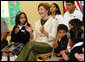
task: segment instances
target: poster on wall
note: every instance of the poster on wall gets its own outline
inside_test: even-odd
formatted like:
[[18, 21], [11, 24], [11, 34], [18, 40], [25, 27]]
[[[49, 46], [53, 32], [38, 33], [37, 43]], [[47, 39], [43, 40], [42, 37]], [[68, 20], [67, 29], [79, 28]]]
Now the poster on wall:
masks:
[[11, 26], [15, 25], [15, 17], [19, 10], [20, 11], [21, 11], [20, 6], [20, 2], [18, 1], [1, 1], [1, 18], [2, 16], [5, 20], [8, 26], [10, 25]]

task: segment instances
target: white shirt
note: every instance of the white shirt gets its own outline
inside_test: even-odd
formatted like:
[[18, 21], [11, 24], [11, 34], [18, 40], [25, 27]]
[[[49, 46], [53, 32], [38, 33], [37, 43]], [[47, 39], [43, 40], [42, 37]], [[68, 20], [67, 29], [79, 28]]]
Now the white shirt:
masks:
[[[57, 20], [58, 25], [62, 23], [61, 22], [63, 21], [63, 19], [62, 15], [59, 15], [57, 14], [54, 19]], [[49, 16], [52, 17], [52, 15]]]
[[47, 38], [42, 32], [41, 34], [40, 27], [42, 26], [40, 20], [37, 22], [36, 21], [34, 32], [34, 39], [32, 40], [35, 40], [37, 42], [44, 42], [50, 44], [48, 45], [52, 45], [54, 39], [55, 41], [56, 37], [57, 29], [57, 25], [58, 25], [56, 20], [51, 17], [50, 17], [44, 25], [44, 27], [45, 31], [49, 34], [49, 38]]
[[73, 19], [77, 18], [82, 21], [83, 17], [83, 15], [80, 11], [76, 10], [75, 10], [73, 14], [71, 14], [68, 12], [65, 13], [63, 18], [63, 22], [61, 22], [69, 27], [69, 21]]
[[[75, 44], [72, 48], [72, 49], [78, 46], [84, 45], [82, 44], [85, 42], [79, 42]], [[71, 48], [68, 43], [67, 48], [68, 52], [71, 52]]]

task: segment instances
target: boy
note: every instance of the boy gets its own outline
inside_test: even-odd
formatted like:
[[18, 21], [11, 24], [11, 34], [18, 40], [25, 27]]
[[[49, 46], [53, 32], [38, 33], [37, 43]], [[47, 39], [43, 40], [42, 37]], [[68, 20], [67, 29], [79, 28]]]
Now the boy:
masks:
[[69, 21], [76, 18], [82, 21], [83, 15], [81, 12], [75, 9], [75, 2], [73, 1], [66, 1], [66, 6], [68, 11], [64, 14], [64, 17], [65, 25], [69, 26], [68, 25]]
[[59, 40], [58, 41], [53, 43], [54, 51], [54, 52], [59, 54], [60, 52], [61, 51], [66, 49], [68, 41], [67, 37], [65, 35], [67, 34], [68, 30], [67, 26], [63, 24], [60, 24], [58, 27], [57, 32], [58, 30]]

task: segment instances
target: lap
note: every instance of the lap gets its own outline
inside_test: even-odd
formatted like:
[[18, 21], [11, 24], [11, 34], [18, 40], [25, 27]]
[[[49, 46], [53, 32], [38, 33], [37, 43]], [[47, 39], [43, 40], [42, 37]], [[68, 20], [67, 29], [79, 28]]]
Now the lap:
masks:
[[33, 42], [29, 42], [25, 45], [29, 45], [29, 47], [32, 46], [32, 50], [36, 52], [36, 53], [40, 53], [41, 54], [50, 52], [54, 49], [48, 44], [43, 42], [37, 42], [31, 41]]

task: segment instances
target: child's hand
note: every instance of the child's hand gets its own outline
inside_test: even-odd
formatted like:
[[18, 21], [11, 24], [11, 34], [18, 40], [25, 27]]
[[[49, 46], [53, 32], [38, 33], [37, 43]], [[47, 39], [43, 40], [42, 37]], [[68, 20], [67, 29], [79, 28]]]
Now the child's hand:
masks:
[[29, 33], [32, 32], [32, 27], [30, 27], [26, 25], [25, 28]]
[[75, 58], [79, 61], [84, 61], [84, 48], [82, 48], [83, 53], [81, 54], [76, 53], [74, 54]]
[[19, 28], [15, 28], [15, 34], [16, 34], [21, 30]]
[[57, 55], [59, 56], [64, 54], [62, 53], [66, 53], [66, 50], [62, 50], [64, 51], [59, 51], [61, 52]]
[[55, 42], [51, 45], [55, 48], [59, 47], [58, 46], [57, 42]]
[[58, 61], [59, 60], [65, 59], [62, 57], [57, 57]]

